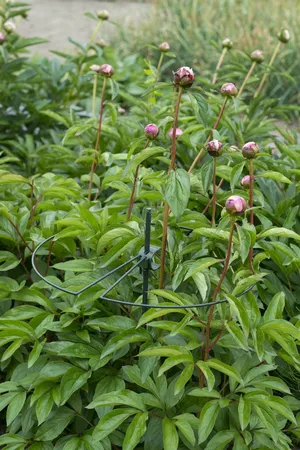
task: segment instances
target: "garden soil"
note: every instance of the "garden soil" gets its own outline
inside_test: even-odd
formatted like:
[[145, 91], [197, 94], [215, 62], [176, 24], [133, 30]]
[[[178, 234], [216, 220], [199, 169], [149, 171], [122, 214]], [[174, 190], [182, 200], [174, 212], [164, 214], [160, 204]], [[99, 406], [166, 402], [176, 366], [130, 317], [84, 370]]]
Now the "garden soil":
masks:
[[[143, 21], [147, 19], [151, 10], [151, 5], [146, 3], [123, 1], [72, 0], [32, 0], [29, 2], [32, 7], [27, 20], [23, 20], [20, 24], [18, 28], [19, 33], [25, 37], [40, 37], [48, 39], [48, 43], [34, 47], [33, 51], [45, 55], [49, 55], [49, 50], [56, 50], [63, 51], [72, 48], [72, 44], [68, 41], [68, 37], [72, 37], [76, 41], [82, 43], [87, 42], [96, 23], [84, 15], [85, 12], [95, 12], [106, 8], [109, 12], [111, 21], [104, 23], [98, 34], [98, 38], [109, 40], [113, 43], [113, 39], [118, 30], [118, 26], [132, 26], [136, 27], [140, 26]], [[115, 24], [109, 23], [112, 21], [117, 23]]]

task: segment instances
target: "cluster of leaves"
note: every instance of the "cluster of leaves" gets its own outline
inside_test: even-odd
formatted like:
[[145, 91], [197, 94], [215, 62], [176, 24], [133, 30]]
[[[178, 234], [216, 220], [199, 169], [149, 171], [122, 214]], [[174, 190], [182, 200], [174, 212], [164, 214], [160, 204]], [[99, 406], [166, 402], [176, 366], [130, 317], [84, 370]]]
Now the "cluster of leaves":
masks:
[[[3, 100], [3, 131], [1, 135], [0, 206], [0, 301], [1, 416], [7, 427], [0, 444], [6, 450], [152, 450], [293, 449], [292, 437], [300, 437], [300, 401], [281, 377], [279, 367], [286, 366], [296, 374], [300, 371], [298, 344], [300, 340], [299, 304], [300, 232], [299, 209], [300, 145], [294, 132], [279, 129], [275, 136], [273, 116], [286, 113], [269, 99], [259, 98], [248, 106], [241, 100], [230, 101], [214, 137], [223, 141], [224, 151], [217, 164], [217, 178], [225, 180], [217, 193], [217, 227], [211, 225], [211, 209], [202, 213], [212, 196], [213, 159], [207, 154], [189, 178], [186, 171], [209, 135], [223, 100], [207, 79], [199, 79], [194, 88], [183, 94], [178, 126], [184, 131], [177, 142], [177, 169], [168, 176], [170, 138], [168, 133], [174, 122], [174, 95], [171, 83], [153, 83], [156, 68], [134, 56], [120, 61], [112, 49], [76, 44], [76, 55], [59, 54], [65, 59], [62, 63], [43, 60], [43, 64], [19, 57], [14, 45], [23, 38], [12, 34], [2, 48], [3, 92], [15, 94]], [[130, 307], [107, 303], [99, 298], [124, 273], [123, 269], [77, 296], [53, 288], [39, 278], [31, 267], [32, 251], [44, 240], [56, 236], [38, 251], [37, 267], [50, 281], [65, 289], [77, 291], [138, 254], [144, 243], [144, 209], [149, 205], [153, 208], [151, 244], [161, 247], [163, 212], [162, 203], [166, 198], [170, 206], [165, 289], [158, 289], [157, 273], [153, 270], [150, 280], [149, 303], [154, 307], [145, 312], [138, 305], [142, 300], [142, 275], [135, 269], [112, 290], [111, 297], [133, 303]], [[236, 225], [229, 270], [222, 286], [222, 297], [228, 301], [216, 306], [211, 324], [210, 358], [203, 358], [209, 308], [184, 307], [209, 301], [222, 271], [228, 243], [230, 217], [222, 212], [225, 201], [233, 192], [248, 199], [248, 193], [240, 187], [240, 178], [248, 173], [248, 164], [239, 150], [244, 142], [257, 140], [262, 150], [255, 162], [255, 225], [251, 225], [245, 215]], [[88, 69], [92, 63], [108, 62], [116, 67], [114, 81], [107, 90], [97, 167], [93, 177], [93, 201], [87, 201], [87, 190], [94, 150], [98, 121], [91, 113], [93, 78]], [[146, 150], [143, 128], [149, 122], [157, 124], [162, 132]], [[134, 173], [140, 164], [134, 209], [130, 221], [126, 220]], [[249, 265], [249, 248], [254, 248], [253, 271]], [[7, 5], [8, 14], [18, 4]]]

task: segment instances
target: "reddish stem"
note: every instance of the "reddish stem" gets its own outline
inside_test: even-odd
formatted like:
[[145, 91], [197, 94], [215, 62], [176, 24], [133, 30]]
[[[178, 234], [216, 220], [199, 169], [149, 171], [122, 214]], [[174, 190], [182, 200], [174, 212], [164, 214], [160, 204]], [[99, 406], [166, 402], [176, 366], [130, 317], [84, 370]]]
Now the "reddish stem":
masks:
[[[250, 178], [249, 193], [249, 197], [250, 217], [250, 224], [254, 226], [254, 221], [253, 200], [254, 180], [254, 163], [253, 159], [249, 159], [249, 174]], [[253, 264], [253, 250], [252, 246], [249, 250], [249, 259], [250, 267], [253, 273], [254, 273]]]
[[88, 200], [91, 200], [91, 196], [93, 180], [93, 175], [95, 172], [98, 162], [99, 145], [100, 141], [102, 124], [104, 108], [104, 103], [105, 91], [107, 80], [105, 77], [104, 79], [102, 91], [100, 107], [100, 113], [98, 126], [96, 142], [95, 146], [94, 159], [91, 167], [91, 171], [89, 184], [88, 191]]
[[55, 241], [53, 239], [53, 242], [52, 240], [49, 248], [49, 251], [47, 259], [47, 263], [45, 275], [46, 276], [48, 275], [51, 259], [52, 252]]
[[212, 224], [213, 228], [215, 225], [216, 207], [216, 198], [217, 190], [216, 181], [216, 169], [217, 165], [216, 158], [213, 158], [213, 188], [212, 207]]
[[188, 173], [191, 173], [198, 162], [201, 158], [204, 152], [204, 149], [208, 143], [211, 139], [213, 135], [213, 131], [216, 130], [219, 124], [224, 112], [227, 102], [229, 97], [226, 96], [218, 116], [216, 121], [211, 131], [210, 132], [208, 137], [203, 147], [195, 158], [191, 166], [188, 171]]
[[[213, 295], [212, 302], [215, 302], [219, 293], [228, 270], [229, 266], [232, 246], [233, 235], [235, 223], [234, 217], [231, 222], [230, 232], [229, 236], [227, 253], [223, 270], [219, 281], [216, 287]], [[210, 308], [209, 315], [207, 323], [206, 332], [206, 336], [205, 357], [205, 361], [209, 359], [210, 343], [209, 345], [210, 339], [211, 324], [212, 320], [214, 311], [214, 304]]]
[[12, 226], [13, 226], [21, 240], [27, 249], [31, 252], [33, 252], [33, 249], [31, 248], [30, 247], [27, 243], [25, 239], [19, 230], [18, 226], [11, 220], [8, 217], [8, 220]]

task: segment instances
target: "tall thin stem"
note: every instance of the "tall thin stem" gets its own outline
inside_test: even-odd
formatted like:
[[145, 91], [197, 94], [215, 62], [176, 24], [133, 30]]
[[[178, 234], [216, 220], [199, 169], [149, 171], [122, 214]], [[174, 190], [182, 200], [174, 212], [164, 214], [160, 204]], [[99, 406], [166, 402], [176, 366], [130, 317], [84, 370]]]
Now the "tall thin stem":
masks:
[[164, 53], [162, 51], [161, 54], [158, 64], [156, 71], [155, 78], [154, 77], [154, 82], [157, 82], [159, 74], [163, 61], [164, 57]]
[[[130, 219], [135, 201], [135, 195], [137, 182], [139, 171], [140, 165], [138, 165], [135, 172], [133, 185], [130, 198], [127, 216], [127, 221]], [[145, 145], [144, 149], [146, 149], [148, 147], [149, 143], [149, 139], [148, 139]]]
[[[233, 235], [235, 223], [235, 219], [233, 216], [231, 223], [230, 232], [228, 241], [228, 245], [226, 257], [223, 270], [219, 281], [216, 287], [212, 298], [212, 302], [215, 302], [219, 293], [228, 270], [229, 266], [232, 246]], [[210, 338], [211, 324], [213, 316], [214, 310], [214, 304], [210, 308], [209, 315], [207, 323], [206, 332], [205, 357], [205, 361], [209, 359], [210, 343]]]
[[215, 227], [216, 205], [216, 198], [217, 190], [216, 179], [216, 175], [217, 161], [215, 156], [213, 159], [213, 188], [212, 207], [212, 226]]
[[216, 69], [214, 75], [213, 74], [212, 84], [215, 84], [217, 80], [218, 71], [219, 71], [222, 65], [223, 61], [228, 49], [226, 47], [224, 48], [223, 48], [222, 52], [218, 61]]
[[[160, 278], [159, 283], [160, 289], [163, 289], [164, 285], [165, 264], [166, 256], [167, 239], [168, 231], [168, 226], [169, 206], [166, 200], [164, 203], [163, 229], [162, 242], [161, 257]], [[169, 170], [175, 169], [176, 155], [176, 132], [179, 114], [180, 105], [182, 96], [182, 87], [179, 87], [176, 106], [175, 113], [173, 128], [171, 150], [171, 159], [170, 163]]]
[[209, 135], [203, 147], [195, 158], [191, 166], [188, 171], [188, 173], [191, 173], [198, 162], [202, 157], [204, 153], [204, 150], [206, 146], [211, 139], [213, 135], [213, 131], [216, 130], [219, 124], [224, 112], [228, 99], [228, 97], [226, 96], [223, 103], [220, 111], [216, 121], [212, 129], [209, 134]]
[[257, 63], [258, 62], [254, 61], [253, 62], [245, 78], [237, 95], [237, 98], [240, 98], [247, 83], [252, 74], [255, 67]]
[[267, 70], [262, 78], [259, 86], [257, 90], [254, 95], [254, 98], [258, 97], [262, 89], [269, 74], [271, 68], [273, 64], [280, 49], [281, 44], [280, 40], [274, 50], [273, 54], [267, 68]]
[[104, 107], [104, 102], [105, 92], [107, 81], [105, 77], [104, 79], [102, 91], [100, 107], [100, 114], [98, 126], [96, 142], [95, 146], [94, 159], [91, 168], [90, 178], [88, 192], [88, 200], [92, 199], [91, 198], [92, 187], [93, 181], [93, 176], [97, 166], [98, 160], [99, 147], [101, 132], [103, 115]]
[[93, 85], [93, 89], [92, 106], [92, 113], [93, 117], [95, 116], [96, 112], [96, 101], [97, 87], [98, 75], [96, 72], [94, 75]]
[[[254, 226], [254, 222], [253, 201], [254, 181], [254, 160], [250, 158], [249, 163], [249, 174], [250, 178], [249, 191], [249, 197], [250, 217], [250, 224]], [[249, 261], [252, 272], [254, 272], [253, 265], [253, 249], [252, 246], [249, 250]]]
[[92, 34], [88, 42], [89, 47], [94, 41], [101, 26], [103, 21], [101, 20], [100, 19]]

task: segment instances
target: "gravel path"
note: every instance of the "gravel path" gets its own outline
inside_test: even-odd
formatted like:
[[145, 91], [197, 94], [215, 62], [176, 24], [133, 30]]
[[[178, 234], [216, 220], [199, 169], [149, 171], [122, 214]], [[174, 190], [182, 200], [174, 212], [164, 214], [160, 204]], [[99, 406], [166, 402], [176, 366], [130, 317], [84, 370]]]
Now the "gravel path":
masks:
[[[128, 25], [137, 26], [146, 20], [151, 10], [151, 5], [146, 3], [139, 3], [127, 1], [114, 1], [114, 2], [94, 0], [31, 0], [30, 2], [32, 9], [27, 20], [23, 20], [17, 30], [26, 37], [40, 37], [48, 39], [50, 43], [39, 45], [32, 50], [47, 56], [49, 50], [66, 50], [72, 48], [72, 44], [68, 43], [68, 37], [72, 37], [75, 40], [82, 43], [87, 42], [96, 23], [83, 15], [87, 11], [95, 13], [97, 10], [106, 9], [110, 12], [110, 16], [111, 20], [125, 26]], [[112, 39], [117, 28], [117, 26], [105, 21], [98, 34], [99, 38]]]

